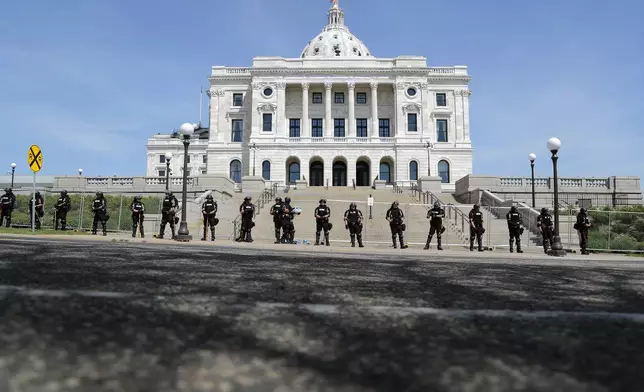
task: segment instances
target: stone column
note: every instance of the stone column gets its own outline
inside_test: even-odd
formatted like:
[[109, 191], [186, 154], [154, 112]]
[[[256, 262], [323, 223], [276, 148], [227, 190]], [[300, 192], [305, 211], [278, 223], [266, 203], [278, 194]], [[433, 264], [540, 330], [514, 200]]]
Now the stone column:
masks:
[[281, 81], [276, 84], [277, 90], [277, 99], [276, 120], [275, 122], [276, 126], [274, 133], [276, 136], [280, 136], [284, 135], [284, 132], [286, 120], [285, 118], [286, 112], [286, 95], [285, 93], [286, 83]]
[[301, 127], [300, 133], [302, 137], [310, 137], [309, 126], [310, 123], [309, 118], [308, 106], [309, 104], [309, 89], [310, 85], [309, 82], [302, 82], [302, 115], [300, 127]]
[[470, 122], [469, 103], [471, 92], [471, 90], [465, 90], [465, 93], [463, 97], [463, 109], [464, 113], [463, 116], [464, 120], [463, 127], [463, 142], [470, 142]]
[[378, 109], [378, 100], [377, 96], [378, 82], [370, 82], [371, 92], [371, 105], [372, 127], [371, 136], [379, 136], [379, 132]]
[[324, 83], [325, 93], [325, 111], [324, 132], [324, 136], [331, 137], [333, 136], [333, 130], [332, 107], [332, 99], [331, 95], [332, 91], [332, 83], [328, 81]]
[[464, 90], [457, 90], [455, 92], [454, 116], [455, 116], [455, 135], [454, 142], [459, 142], [463, 140], [463, 125], [464, 121], [463, 112], [464, 114], [463, 107], [463, 100]]
[[351, 81], [347, 83], [348, 89], [348, 117], [347, 136], [352, 137], [357, 136], [356, 131], [355, 108], [355, 83]]
[[421, 117], [417, 120], [423, 123], [421, 127], [422, 131], [421, 137], [428, 138], [432, 141], [435, 141], [436, 139], [435, 135], [432, 135], [433, 126], [431, 117], [433, 93], [429, 89], [429, 84], [424, 82], [421, 85]]

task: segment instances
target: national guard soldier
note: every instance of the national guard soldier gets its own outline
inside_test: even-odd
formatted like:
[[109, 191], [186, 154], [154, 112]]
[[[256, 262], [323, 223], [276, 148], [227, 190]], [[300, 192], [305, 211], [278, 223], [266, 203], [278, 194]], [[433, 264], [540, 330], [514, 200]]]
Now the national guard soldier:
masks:
[[62, 232], [66, 230], [66, 218], [67, 214], [71, 209], [71, 199], [68, 194], [67, 190], [62, 190], [60, 196], [57, 201], [54, 207], [55, 213], [54, 218], [55, 222], [54, 227], [57, 231], [60, 223]]
[[581, 250], [581, 255], [587, 255], [590, 253], [587, 251], [588, 241], [588, 236], [589, 228], [592, 226], [587, 214], [587, 210], [585, 208], [581, 208], [579, 213], [577, 214], [577, 218], [574, 227], [578, 232], [579, 239], [579, 243]]
[[207, 237], [207, 228], [210, 227], [211, 237], [211, 241], [215, 241], [215, 228], [219, 221], [216, 216], [218, 209], [218, 205], [216, 201], [215, 202], [211, 193], [206, 198], [205, 202], [202, 204], [203, 226], [204, 224], [202, 241], [206, 241]]
[[351, 243], [351, 247], [355, 247], [355, 242], [357, 236], [358, 243], [359, 247], [364, 247], [362, 241], [363, 217], [361, 211], [357, 209], [357, 206], [355, 202], [351, 202], [349, 209], [345, 211], [344, 216], [345, 228], [349, 230]]
[[549, 213], [547, 208], [541, 208], [541, 213], [537, 219], [537, 226], [540, 232], [541, 232], [543, 245], [544, 253], [548, 253], [549, 248], [552, 247], [552, 243], [554, 238], [554, 225], [552, 217]]
[[253, 221], [255, 210], [255, 206], [251, 202], [251, 197], [244, 197], [244, 202], [240, 205], [241, 223], [241, 227], [240, 234], [236, 241], [239, 242], [245, 241], [246, 242], [253, 242], [251, 231], [255, 224]]
[[517, 210], [516, 206], [512, 206], [506, 216], [508, 226], [509, 234], [509, 249], [512, 254], [513, 250], [514, 241], [516, 238], [517, 253], [524, 253], [521, 249], [521, 235], [523, 234], [522, 219], [521, 215]]
[[326, 205], [327, 200], [323, 198], [319, 200], [319, 205], [315, 208], [314, 213], [316, 220], [316, 240], [315, 245], [320, 245], [320, 239], [321, 231], [324, 230], [324, 234], [325, 242], [326, 246], [330, 246], [329, 237], [329, 232], [333, 225], [329, 222], [331, 209]]
[[284, 205], [281, 198], [277, 197], [275, 200], [275, 204], [271, 207], [270, 213], [273, 217], [274, 228], [275, 232], [275, 244], [280, 243], [282, 226], [281, 217], [284, 210]]
[[141, 238], [144, 238], [144, 226], [143, 228], [144, 218], [145, 206], [142, 200], [141, 196], [136, 196], [133, 201], [130, 207], [132, 214], [132, 237], [136, 239], [136, 231], [138, 226], [140, 232]]
[[295, 230], [293, 222], [294, 218], [293, 211], [289, 207], [285, 206], [284, 207], [281, 212], [280, 219], [280, 224], [282, 229], [283, 235], [282, 233], [281, 243], [294, 243], [293, 239]]
[[11, 188], [6, 188], [4, 193], [0, 198], [0, 228], [5, 221], [6, 228], [10, 227], [12, 214], [15, 204], [16, 197], [13, 193]]
[[167, 190], [165, 194], [165, 197], [162, 203], [162, 207], [161, 211], [162, 217], [160, 231], [158, 238], [163, 240], [166, 226], [169, 222], [170, 226], [173, 240], [175, 237], [175, 217], [178, 206], [178, 201], [171, 191]]
[[289, 234], [287, 237], [287, 243], [294, 243], [294, 235], [295, 231], [294, 224], [294, 219], [295, 215], [299, 215], [298, 209], [292, 207], [291, 204], [291, 198], [287, 196], [284, 200], [284, 208], [288, 210], [290, 215], [290, 219], [288, 222], [289, 226], [288, 231], [289, 229]]
[[424, 248], [425, 250], [429, 249], [432, 237], [435, 233], [437, 237], [437, 250], [443, 250], [441, 244], [442, 234], [445, 230], [441, 220], [445, 217], [445, 213], [443, 209], [437, 200], [434, 204], [433, 208], [429, 210], [427, 214], [427, 218], [430, 219], [430, 229], [425, 247]]
[[97, 226], [100, 221], [102, 228], [103, 236], [107, 236], [106, 224], [109, 218], [107, 211], [107, 204], [105, 199], [103, 193], [99, 191], [100, 192], [96, 192], [96, 197], [92, 203], [92, 210], [94, 214], [93, 222], [92, 227], [92, 234], [95, 235], [97, 234]]
[[480, 210], [480, 206], [477, 202], [469, 213], [470, 237], [470, 251], [474, 251], [474, 241], [476, 237], [478, 247], [478, 251], [480, 252], [484, 251], [482, 244], [482, 236], [485, 231], [483, 224], [482, 212]]
[[32, 198], [29, 205], [29, 217], [31, 222], [31, 218], [33, 211], [34, 200], [35, 202], [35, 213], [34, 217], [35, 229], [37, 230], [41, 229], [41, 219], [44, 215], [44, 200], [39, 191], [35, 192], [35, 198]]
[[403, 212], [399, 207], [398, 201], [394, 201], [391, 206], [386, 213], [386, 218], [390, 225], [391, 234], [392, 234], [393, 247], [397, 249], [396, 238], [398, 236], [400, 244], [400, 248], [403, 249], [409, 248], [404, 242], [403, 232], [406, 228], [404, 222], [404, 216]]

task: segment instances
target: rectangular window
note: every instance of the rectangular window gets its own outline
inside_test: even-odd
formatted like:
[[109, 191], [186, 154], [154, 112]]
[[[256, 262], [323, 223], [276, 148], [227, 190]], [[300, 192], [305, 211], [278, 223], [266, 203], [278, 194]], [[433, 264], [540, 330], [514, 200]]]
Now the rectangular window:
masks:
[[417, 132], [417, 114], [413, 113], [408, 113], [408, 132]]
[[315, 104], [322, 104], [322, 93], [320, 92], [313, 92], [312, 95], [312, 103]]
[[389, 119], [379, 119], [379, 137], [390, 137], [390, 123]]
[[243, 106], [243, 94], [241, 93], [234, 93], [233, 96], [233, 106], [235, 107], [239, 107]]
[[334, 119], [334, 137], [345, 137], [345, 119]]
[[272, 130], [272, 114], [270, 113], [263, 113], [263, 129], [262, 127], [263, 132], [271, 132]]
[[163, 164], [166, 163], [166, 159], [164, 153], [163, 155], [159, 155], [159, 163]]
[[436, 119], [437, 138], [437, 142], [448, 142], [448, 126], [447, 119], [438, 119], [437, 121]]
[[342, 92], [336, 92], [335, 95], [335, 103], [338, 104], [344, 104], [345, 99], [344, 98], [344, 93]]
[[202, 170], [201, 173], [203, 175], [207, 174], [207, 170]]
[[159, 170], [158, 172], [158, 176], [161, 177], [165, 177], [166, 175], [166, 171], [164, 170]]
[[202, 163], [207, 163], [208, 157], [207, 159], [207, 155], [203, 155], [202, 158]]
[[239, 119], [235, 119], [233, 120], [232, 121], [232, 133], [231, 138], [232, 142], [242, 142], [243, 138], [243, 120]]
[[360, 119], [356, 119], [356, 136], [359, 137], [368, 137], [367, 119], [359, 118]]
[[446, 94], [444, 93], [437, 93], [436, 96], [436, 105], [444, 107], [447, 106]]
[[323, 137], [323, 120], [321, 119], [312, 119], [312, 137]]
[[364, 92], [360, 92], [356, 93], [356, 103], [359, 104], [366, 104], [367, 102], [367, 94]]
[[300, 119], [290, 119], [289, 122], [289, 137], [300, 137]]

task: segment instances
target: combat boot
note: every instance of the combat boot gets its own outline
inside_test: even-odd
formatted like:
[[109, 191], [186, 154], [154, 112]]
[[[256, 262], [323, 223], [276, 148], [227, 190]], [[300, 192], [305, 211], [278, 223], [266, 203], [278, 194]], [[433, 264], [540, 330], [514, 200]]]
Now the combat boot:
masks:
[[176, 235], [175, 231], [175, 227], [173, 225], [171, 228], [172, 235], [172, 239], [175, 239]]
[[520, 241], [517, 241], [517, 253], [523, 253], [522, 248], [521, 250], [521, 245]]
[[394, 233], [392, 236], [393, 248], [396, 249], [397, 247], [396, 239], [396, 235]]
[[214, 242], [215, 240], [215, 230], [213, 227], [211, 230], [211, 242]]
[[472, 237], [470, 237], [470, 245], [469, 250], [472, 251], [474, 250], [474, 238]]
[[206, 225], [205, 227], [204, 225], [203, 231], [203, 235], [201, 239], [201, 241], [206, 241], [207, 231]]
[[326, 246], [330, 246], [329, 237], [329, 233], [325, 233], [325, 244]]
[[278, 244], [281, 242], [280, 234], [280, 230], [278, 229], [277, 229], [275, 231], [275, 242], [273, 243]]
[[361, 234], [357, 234], [357, 238], [359, 247], [361, 248], [365, 247], [364, 246], [362, 242], [362, 236]]
[[430, 245], [432, 237], [431, 235], [428, 235], [425, 246], [425, 247], [422, 249], [427, 250], [430, 248]]
[[320, 245], [320, 233], [316, 233], [316, 237], [315, 244], [313, 244], [317, 246]]
[[510, 253], [513, 253], [514, 249], [514, 243], [512, 239], [509, 242], [509, 249]]
[[439, 235], [439, 237], [437, 237], [437, 250], [443, 250], [442, 245], [442, 239]]
[[351, 247], [355, 247], [355, 236], [356, 235], [352, 234], [350, 236], [351, 243]]
[[132, 238], [136, 238], [136, 226], [134, 226], [132, 232]]
[[252, 235], [251, 236], [251, 231], [248, 231], [246, 237], [246, 242], [253, 242]]
[[407, 246], [404, 241], [404, 237], [402, 233], [403, 232], [399, 233], [400, 248], [402, 249], [406, 249], [408, 248], [408, 244]]

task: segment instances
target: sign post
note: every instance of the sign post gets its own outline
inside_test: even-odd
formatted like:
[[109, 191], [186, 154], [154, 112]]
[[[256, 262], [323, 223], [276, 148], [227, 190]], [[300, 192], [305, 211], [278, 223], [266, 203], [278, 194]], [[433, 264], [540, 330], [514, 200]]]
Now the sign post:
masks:
[[31, 206], [31, 222], [32, 232], [35, 232], [35, 225], [36, 203], [36, 173], [42, 169], [43, 163], [43, 154], [38, 145], [32, 145], [28, 152], [28, 162], [29, 166], [33, 173], [32, 195]]
[[372, 219], [372, 208], [374, 204], [374, 200], [371, 194], [370, 194], [368, 198], [367, 202], [369, 209], [369, 219]]

